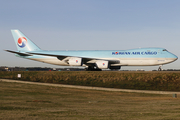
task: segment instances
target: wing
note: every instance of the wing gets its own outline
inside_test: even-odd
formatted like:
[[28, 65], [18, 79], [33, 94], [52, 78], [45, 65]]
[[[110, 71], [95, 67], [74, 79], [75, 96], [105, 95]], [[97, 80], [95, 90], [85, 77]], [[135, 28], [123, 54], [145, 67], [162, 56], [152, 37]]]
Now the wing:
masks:
[[121, 65], [120, 60], [108, 59], [95, 58], [85, 57], [77, 56], [65, 55], [53, 54], [49, 53], [49, 54], [42, 51], [30, 52], [23, 52], [8, 50], [4, 50], [8, 52], [14, 53], [21, 56], [25, 56], [29, 57], [27, 56], [40, 55], [45, 56], [56, 57], [60, 60], [69, 64], [69, 60], [72, 58], [80, 58], [82, 60], [84, 65], [89, 66], [96, 66], [97, 62], [109, 62], [107, 63], [111, 66], [127, 66], [127, 64], [122, 64]]
[[37, 52], [27, 52], [28, 54], [41, 55], [46, 56], [57, 57], [59, 60], [67, 62], [70, 58], [75, 57], [84, 59], [83, 60], [83, 64], [88, 65], [86, 66], [93, 65], [98, 61], [108, 61], [111, 66], [125, 66], [128, 64], [120, 64], [120, 61], [118, 60], [106, 59], [94, 58], [84, 57], [78, 56], [64, 55], [52, 54]]

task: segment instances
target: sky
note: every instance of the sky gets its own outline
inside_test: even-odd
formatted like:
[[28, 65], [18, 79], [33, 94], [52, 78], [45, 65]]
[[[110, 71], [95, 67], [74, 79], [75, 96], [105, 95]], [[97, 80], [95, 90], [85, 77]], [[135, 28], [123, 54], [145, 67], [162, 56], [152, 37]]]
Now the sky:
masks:
[[[159, 47], [164, 48], [175, 55], [180, 56], [180, 4], [180, 0], [110, 0], [38, 0], [0, 0], [0, 42], [1, 40], [0, 49], [0, 66], [4, 66], [13, 67], [17, 66], [22, 67], [50, 67], [59, 68], [59, 66], [42, 63], [25, 59], [19, 58], [10, 53], [3, 51], [6, 50], [17, 50], [10, 29], [18, 29], [22, 32], [43, 50], [124, 50], [136, 48], [155, 47]], [[177, 61], [163, 66], [162, 69], [180, 69], [180, 60], [178, 59]], [[158, 69], [158, 66], [136, 67], [122, 67], [122, 70], [139, 69], [151, 70]]]

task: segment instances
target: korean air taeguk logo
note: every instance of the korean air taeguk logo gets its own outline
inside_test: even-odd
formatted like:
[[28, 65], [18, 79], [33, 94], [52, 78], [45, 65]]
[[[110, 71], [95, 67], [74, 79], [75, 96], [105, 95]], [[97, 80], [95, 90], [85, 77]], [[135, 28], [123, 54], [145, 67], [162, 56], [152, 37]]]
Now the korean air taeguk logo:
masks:
[[26, 46], [27, 42], [27, 39], [24, 37], [20, 37], [18, 40], [17, 45], [18, 43], [18, 46], [22, 48]]

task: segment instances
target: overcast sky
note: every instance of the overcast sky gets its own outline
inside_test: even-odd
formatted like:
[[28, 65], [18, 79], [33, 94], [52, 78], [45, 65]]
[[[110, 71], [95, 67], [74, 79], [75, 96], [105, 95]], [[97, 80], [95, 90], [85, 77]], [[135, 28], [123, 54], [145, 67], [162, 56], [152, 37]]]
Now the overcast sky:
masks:
[[[6, 49], [16, 50], [16, 47], [10, 31], [12, 29], [18, 29], [22, 32], [42, 49], [45, 50], [123, 50], [135, 48], [154, 47], [158, 47], [165, 48], [179, 57], [180, 55], [180, 4], [180, 0], [0, 0], [0, 42], [1, 40], [0, 49], [0, 66], [7, 66], [12, 67], [16, 66], [27, 67], [58, 67], [60, 66], [51, 65], [34, 61], [32, 61], [16, 57], [13, 54], [2, 51]], [[163, 69], [180, 69], [180, 61], [178, 60], [174, 62], [163, 66]], [[158, 68], [158, 66], [153, 67], [122, 67], [122, 69], [144, 69], [149, 70]]]

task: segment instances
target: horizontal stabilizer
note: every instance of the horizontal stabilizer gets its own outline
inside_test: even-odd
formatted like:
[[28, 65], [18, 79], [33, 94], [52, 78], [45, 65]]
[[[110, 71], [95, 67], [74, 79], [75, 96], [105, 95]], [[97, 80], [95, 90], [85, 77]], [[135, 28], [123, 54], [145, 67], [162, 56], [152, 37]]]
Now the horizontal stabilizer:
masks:
[[32, 55], [25, 53], [18, 52], [9, 50], [5, 50], [5, 51], [17, 54], [21, 56], [32, 56]]

